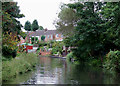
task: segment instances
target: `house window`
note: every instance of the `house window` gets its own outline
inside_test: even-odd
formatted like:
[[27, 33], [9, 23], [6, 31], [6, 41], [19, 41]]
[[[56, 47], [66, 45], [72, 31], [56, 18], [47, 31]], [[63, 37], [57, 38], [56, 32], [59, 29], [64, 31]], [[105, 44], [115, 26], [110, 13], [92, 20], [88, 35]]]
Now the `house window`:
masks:
[[51, 39], [53, 39], [53, 36], [51, 34]]
[[49, 39], [49, 34], [48, 37]]
[[58, 33], [57, 35], [56, 33], [56, 38], [59, 37]]

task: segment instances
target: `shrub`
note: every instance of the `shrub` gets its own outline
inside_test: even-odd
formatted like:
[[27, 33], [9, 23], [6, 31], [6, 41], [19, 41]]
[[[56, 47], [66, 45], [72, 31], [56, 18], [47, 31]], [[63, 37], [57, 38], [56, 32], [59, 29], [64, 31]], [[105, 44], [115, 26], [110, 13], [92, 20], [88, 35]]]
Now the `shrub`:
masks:
[[62, 48], [64, 44], [63, 42], [57, 42], [55, 41], [52, 45], [53, 49], [52, 47], [52, 53], [55, 54], [58, 52], [61, 54], [62, 54]]
[[57, 49], [56, 48], [52, 48], [51, 54], [57, 54]]
[[22, 53], [16, 58], [14, 58], [10, 60], [4, 61], [2, 63], [2, 80], [5, 81], [10, 80], [10, 78], [12, 78], [19, 74], [21, 74], [33, 69], [33, 68], [37, 63], [38, 59], [36, 54], [32, 53], [26, 53], [28, 54], [24, 53]]
[[2, 53], [3, 51], [2, 55], [8, 58], [12, 57], [10, 56], [15, 57], [16, 56], [18, 47], [17, 45], [19, 41], [18, 42], [18, 38], [16, 34], [6, 32], [6, 34], [3, 34], [3, 35], [2, 39], [3, 37], [2, 43], [3, 47], [2, 45]]
[[12, 58], [16, 57], [17, 53], [17, 50], [15, 49], [13, 50], [6, 46], [3, 46], [2, 51], [2, 55], [6, 57], [7, 58], [9, 58], [14, 57]]
[[73, 56], [73, 52], [69, 52], [71, 53], [67, 54], [67, 58], [71, 59], [71, 58], [75, 57]]
[[120, 51], [116, 50], [118, 51], [110, 51], [106, 56], [106, 60], [103, 66], [105, 70], [111, 71], [109, 72], [111, 73], [117, 70], [117, 71], [120, 70]]

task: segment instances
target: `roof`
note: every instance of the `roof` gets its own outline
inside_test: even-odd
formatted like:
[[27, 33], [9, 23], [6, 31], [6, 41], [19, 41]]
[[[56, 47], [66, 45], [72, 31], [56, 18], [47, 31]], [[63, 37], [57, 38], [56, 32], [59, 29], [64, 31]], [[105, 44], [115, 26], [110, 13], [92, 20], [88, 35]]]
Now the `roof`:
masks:
[[[31, 36], [40, 36], [40, 35], [53, 35], [53, 34], [61, 34], [55, 30], [47, 30], [46, 32], [45, 30], [37, 30], [38, 31], [32, 32], [32, 33], [30, 32], [29, 35], [31, 37]], [[30, 34], [31, 33], [31, 34]]]

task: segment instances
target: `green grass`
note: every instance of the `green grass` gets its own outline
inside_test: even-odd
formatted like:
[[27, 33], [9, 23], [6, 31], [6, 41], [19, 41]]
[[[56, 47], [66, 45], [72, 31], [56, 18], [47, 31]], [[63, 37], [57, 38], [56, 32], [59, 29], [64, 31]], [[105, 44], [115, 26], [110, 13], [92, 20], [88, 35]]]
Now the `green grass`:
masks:
[[38, 58], [36, 54], [32, 53], [26, 53], [28, 54], [24, 53], [22, 53], [17, 57], [7, 61], [3, 61], [2, 64], [2, 80], [5, 81], [11, 80], [9, 79], [15, 77], [16, 77], [16, 75], [25, 73], [32, 70], [36, 65], [38, 60]]

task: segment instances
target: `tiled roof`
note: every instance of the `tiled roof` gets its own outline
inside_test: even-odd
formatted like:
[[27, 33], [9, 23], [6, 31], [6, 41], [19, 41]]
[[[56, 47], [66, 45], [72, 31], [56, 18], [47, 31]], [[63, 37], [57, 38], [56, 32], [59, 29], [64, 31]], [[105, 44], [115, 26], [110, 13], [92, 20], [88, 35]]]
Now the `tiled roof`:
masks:
[[37, 30], [39, 31], [31, 32], [29, 34], [30, 37], [33, 36], [47, 35], [57, 34], [60, 33], [55, 30], [46, 30], [48, 31], [42, 30]]

